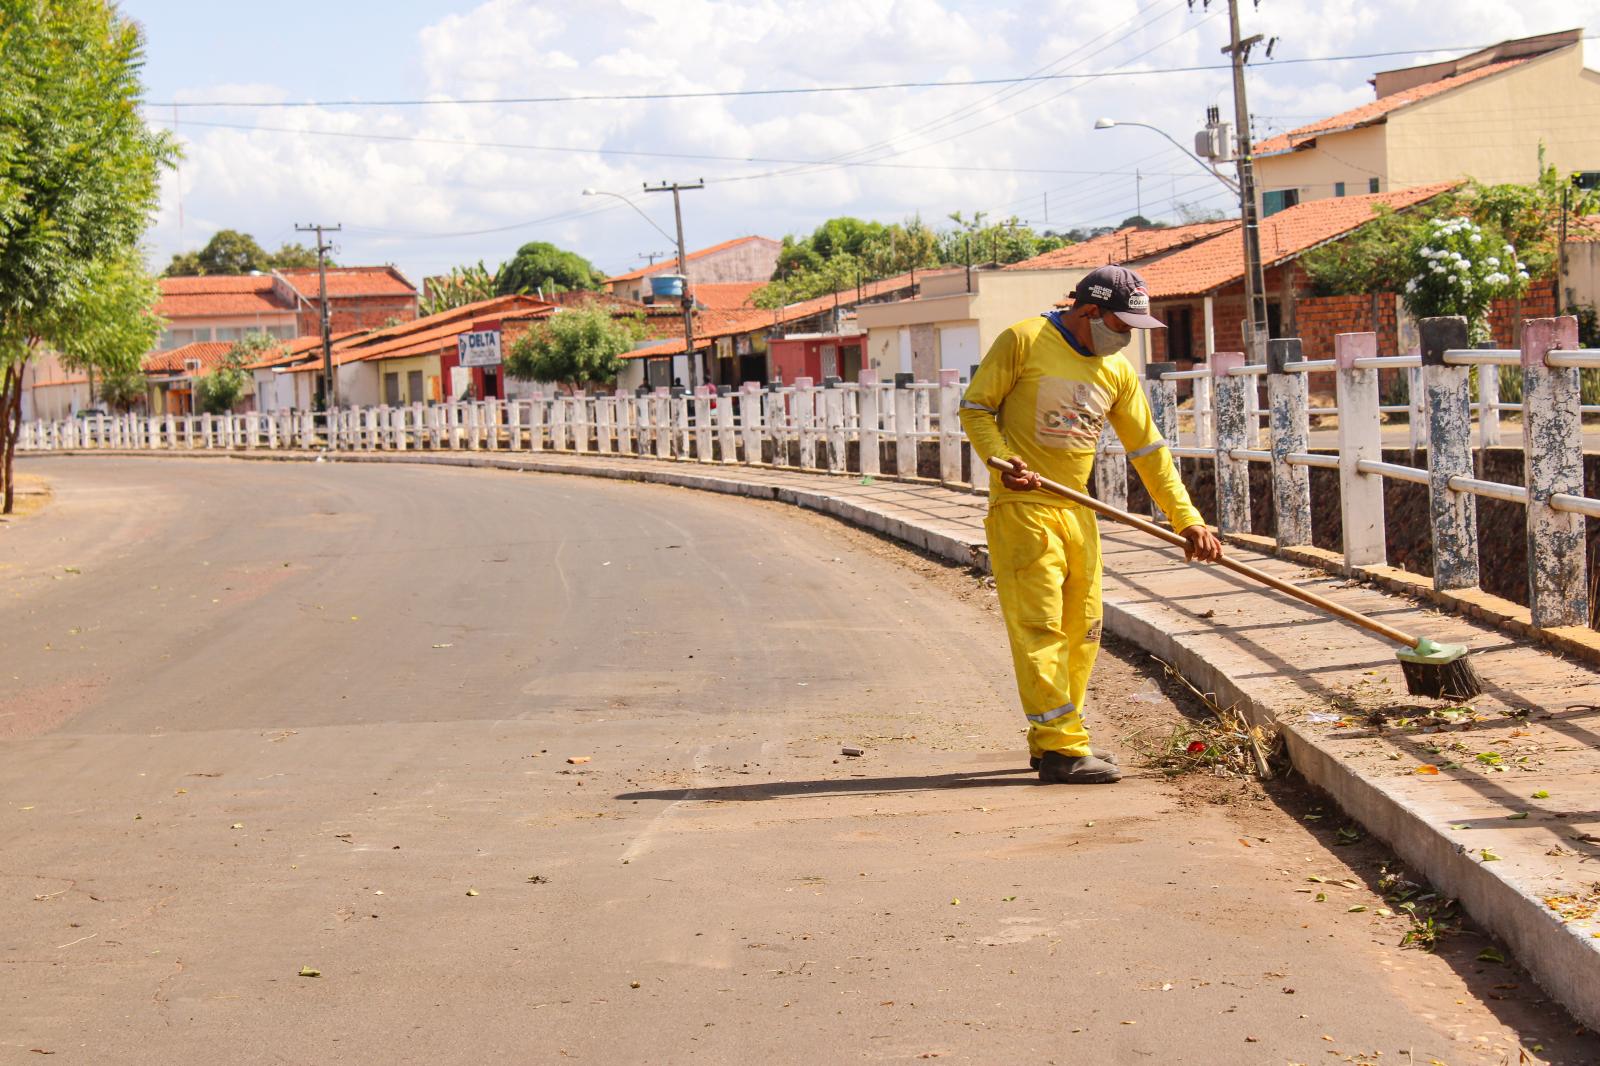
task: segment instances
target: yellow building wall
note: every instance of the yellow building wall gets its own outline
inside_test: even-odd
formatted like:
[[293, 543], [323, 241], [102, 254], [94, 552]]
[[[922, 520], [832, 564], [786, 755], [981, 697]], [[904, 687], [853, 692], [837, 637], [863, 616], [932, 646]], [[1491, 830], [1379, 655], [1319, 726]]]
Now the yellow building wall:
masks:
[[[442, 399], [444, 385], [442, 381], [440, 359], [436, 354], [399, 359], [383, 360], [376, 362], [378, 374], [378, 403], [384, 402], [387, 374], [399, 374], [399, 392], [402, 404], [435, 402]], [[411, 396], [409, 378], [412, 371], [421, 371], [423, 375], [423, 391], [421, 395]]]
[[1380, 124], [1319, 137], [1316, 148], [1280, 155], [1257, 157], [1254, 165], [1257, 187], [1257, 209], [1262, 210], [1262, 195], [1268, 191], [1296, 189], [1302, 202], [1334, 197], [1338, 181], [1345, 184], [1345, 196], [1370, 193], [1370, 179], [1380, 178], [1380, 191], [1388, 192], [1391, 186], [1390, 162], [1386, 149], [1385, 126]]
[[1391, 116], [1387, 125], [1390, 176], [1397, 187], [1472, 177], [1485, 183], [1530, 182], [1537, 178], [1540, 144], [1544, 145], [1546, 162], [1562, 172], [1600, 169], [1600, 73], [1583, 68], [1581, 44], [1529, 61], [1514, 69], [1417, 104]]
[[1054, 309], [1056, 303], [1065, 299], [1088, 270], [1079, 268], [1046, 270], [985, 271], [979, 283], [974, 316], [978, 322], [980, 346], [985, 352], [1003, 330], [1016, 323]]

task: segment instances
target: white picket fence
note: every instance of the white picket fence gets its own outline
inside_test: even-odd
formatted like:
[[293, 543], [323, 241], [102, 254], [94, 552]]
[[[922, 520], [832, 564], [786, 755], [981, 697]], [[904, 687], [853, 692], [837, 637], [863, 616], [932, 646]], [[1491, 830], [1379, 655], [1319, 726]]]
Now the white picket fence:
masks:
[[[1312, 543], [1310, 468], [1338, 470], [1343, 557], [1350, 568], [1386, 563], [1383, 482], [1392, 478], [1428, 486], [1436, 589], [1457, 590], [1480, 584], [1475, 500], [1482, 495], [1527, 507], [1527, 542], [1503, 549], [1528, 553], [1529, 605], [1535, 627], [1585, 625], [1589, 616], [1584, 519], [1600, 517], [1600, 501], [1585, 497], [1579, 370], [1600, 367], [1600, 351], [1578, 349], [1575, 318], [1525, 322], [1521, 351], [1468, 348], [1464, 319], [1425, 320], [1421, 355], [1379, 356], [1373, 333], [1341, 334], [1332, 360], [1303, 361], [1297, 339], [1270, 341], [1268, 365], [1248, 365], [1239, 353], [1216, 353], [1205, 367], [1179, 373], [1171, 364], [1152, 364], [1145, 385], [1156, 419], [1176, 456], [1215, 463], [1217, 523], [1224, 533], [1251, 533], [1250, 463], [1270, 466], [1277, 544], [1290, 548]], [[329, 416], [295, 411], [217, 416], [96, 416], [23, 425], [20, 450], [254, 450], [567, 452], [794, 468], [842, 475], [916, 477], [920, 468], [946, 487], [986, 491], [989, 471], [971, 455], [957, 416], [964, 384], [956, 370], [940, 370], [938, 382], [882, 381], [868, 369], [857, 383], [798, 381], [785, 387], [748, 383], [736, 391], [659, 389], [646, 393], [541, 395], [521, 400], [341, 409]], [[1524, 486], [1493, 483], [1473, 476], [1473, 425], [1483, 447], [1499, 443], [1499, 412], [1514, 408], [1523, 413]], [[1412, 446], [1427, 449], [1427, 469], [1382, 461], [1381, 412], [1409, 412]], [[1110, 504], [1127, 506], [1127, 463], [1108, 427], [1097, 456], [1094, 491]], [[1517, 406], [1498, 404], [1495, 373], [1481, 374], [1481, 400], [1470, 398], [1470, 367], [1522, 366], [1525, 401]], [[1411, 386], [1407, 405], [1380, 404], [1379, 370], [1406, 370]], [[1338, 449], [1310, 451], [1309, 418], [1338, 413]], [[1331, 373], [1336, 381], [1337, 408], [1310, 408], [1306, 381], [1309, 373]], [[1178, 382], [1191, 382], [1193, 405], [1180, 412]]]

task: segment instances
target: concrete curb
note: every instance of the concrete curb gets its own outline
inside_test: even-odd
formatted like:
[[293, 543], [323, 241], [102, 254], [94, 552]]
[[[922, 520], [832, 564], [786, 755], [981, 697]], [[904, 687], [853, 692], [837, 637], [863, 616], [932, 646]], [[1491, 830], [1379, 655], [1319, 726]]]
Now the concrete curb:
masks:
[[[1431, 824], [1411, 803], [1378, 780], [1363, 777], [1328, 743], [1288, 719], [1290, 708], [1259, 679], [1237, 679], [1206, 657], [1196, 640], [1172, 633], [1149, 604], [1119, 602], [1108, 592], [1105, 599], [1105, 623], [1112, 633], [1169, 662], [1202, 690], [1214, 693], [1222, 705], [1234, 705], [1255, 722], [1281, 731], [1294, 767], [1445, 895], [1459, 900], [1467, 912], [1490, 933], [1508, 945], [1541, 986], [1586, 1025], [1600, 1030], [1600, 941], [1560, 921], [1532, 888], [1494, 866], [1476, 861], [1462, 845]], [[710, 468], [664, 462], [659, 470], [614, 465], [604, 456], [563, 455], [562, 459], [450, 453], [342, 453], [338, 462], [383, 462], [525, 471], [639, 481], [789, 503], [891, 537], [956, 565], [989, 569], [986, 545], [931, 530], [878, 509], [831, 493], [830, 482], [855, 481], [817, 474], [815, 489], [740, 480], [736, 466]], [[312, 453], [189, 453], [177, 457], [309, 462], [319, 458]], [[46, 454], [175, 457], [164, 453], [55, 452]]]

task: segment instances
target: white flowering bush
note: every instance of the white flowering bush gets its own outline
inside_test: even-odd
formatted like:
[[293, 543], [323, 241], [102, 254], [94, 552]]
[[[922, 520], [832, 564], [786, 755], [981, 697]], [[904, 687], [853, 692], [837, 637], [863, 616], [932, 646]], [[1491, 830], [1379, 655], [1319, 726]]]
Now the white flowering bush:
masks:
[[1414, 318], [1460, 315], [1467, 319], [1473, 342], [1489, 339], [1488, 314], [1491, 302], [1497, 298], [1521, 296], [1528, 287], [1530, 275], [1515, 248], [1467, 217], [1434, 218], [1412, 243], [1407, 253], [1409, 278], [1404, 287], [1403, 301]]

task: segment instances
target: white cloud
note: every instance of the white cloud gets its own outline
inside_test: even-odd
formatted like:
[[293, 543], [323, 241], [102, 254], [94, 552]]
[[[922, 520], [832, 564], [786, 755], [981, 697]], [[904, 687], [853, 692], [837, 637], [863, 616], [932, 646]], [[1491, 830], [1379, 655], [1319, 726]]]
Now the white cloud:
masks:
[[[167, 185], [154, 241], [158, 257], [199, 243], [219, 225], [248, 229], [268, 244], [292, 238], [294, 221], [342, 221], [344, 261], [396, 260], [415, 277], [463, 260], [499, 261], [525, 240], [552, 239], [577, 248], [608, 269], [627, 269], [636, 252], [660, 250], [661, 237], [621, 203], [581, 198], [586, 185], [633, 195], [646, 180], [707, 178], [710, 188], [684, 197], [686, 231], [693, 246], [742, 234], [805, 231], [834, 213], [941, 220], [951, 209], [1014, 212], [1057, 225], [1118, 221], [1138, 204], [1157, 217], [1195, 199], [1226, 205], [1221, 186], [1155, 134], [1140, 129], [1090, 130], [1097, 115], [1150, 123], [1186, 143], [1210, 103], [1232, 112], [1227, 72], [1210, 70], [1148, 77], [842, 94], [401, 108], [267, 108], [184, 113], [187, 160]], [[607, 0], [561, 5], [525, 0], [487, 0], [418, 29], [411, 55], [347, 55], [343, 62], [412, 67], [416, 96], [432, 99], [680, 92], [1019, 75], [1049, 65], [1054, 73], [1217, 65], [1226, 19], [1173, 0], [1094, 8], [1063, 0], [1024, 10], [996, 0]], [[1246, 17], [1248, 31], [1282, 36], [1278, 56], [1385, 51], [1408, 45], [1471, 45], [1564, 27], [1571, 9], [1550, 0], [1530, 0], [1513, 11], [1493, 0], [1461, 0], [1441, 27], [1436, 3], [1364, 0], [1334, 8], [1317, 0], [1276, 0]], [[1372, 71], [1409, 62], [1403, 57], [1324, 64], [1256, 64], [1249, 84], [1262, 135], [1369, 100]], [[195, 126], [198, 119], [309, 131], [662, 153], [662, 157], [377, 141]], [[284, 101], [315, 95], [315, 86], [241, 83], [189, 86], [179, 98]], [[491, 235], [429, 240], [415, 235], [487, 229], [576, 212], [600, 213]], [[801, 168], [760, 159], [823, 159], [881, 160], [894, 166]], [[662, 197], [638, 195], [637, 204], [670, 231], [671, 210]], [[973, 172], [939, 166], [1101, 171], [1100, 175]], [[180, 242], [177, 185], [182, 181], [185, 221]], [[725, 180], [772, 171], [788, 172], [760, 180]], [[670, 156], [733, 156], [731, 162]]]

